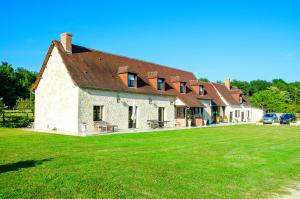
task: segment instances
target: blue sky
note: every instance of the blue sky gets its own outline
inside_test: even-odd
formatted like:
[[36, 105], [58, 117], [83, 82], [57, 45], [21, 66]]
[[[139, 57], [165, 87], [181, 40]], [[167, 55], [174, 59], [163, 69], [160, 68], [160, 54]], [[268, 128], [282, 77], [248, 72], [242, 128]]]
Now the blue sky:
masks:
[[197, 76], [206, 77], [213, 81], [222, 80], [226, 77], [234, 79], [243, 80], [283, 78], [287, 81], [300, 81], [300, 2], [294, 1], [248, 1], [244, 0], [234, 1], [178, 1], [154, 0], [118, 1], [114, 0], [106, 1], [63, 1], [29, 1], [0, 1], [1, 13], [0, 60], [9, 62], [15, 67], [24, 67], [33, 71], [39, 71], [51, 40], [59, 38], [61, 32], [73, 32], [73, 43], [88, 47], [153, 62], [186, 70], [193, 71]]

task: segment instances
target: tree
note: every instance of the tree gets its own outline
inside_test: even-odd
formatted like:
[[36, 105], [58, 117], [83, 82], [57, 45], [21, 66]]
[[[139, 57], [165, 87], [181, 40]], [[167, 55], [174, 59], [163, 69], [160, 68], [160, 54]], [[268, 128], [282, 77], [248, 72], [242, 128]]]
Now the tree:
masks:
[[208, 79], [204, 77], [200, 77], [199, 80], [199, 81], [206, 82], [210, 82], [209, 79]]
[[3, 98], [3, 102], [10, 107], [14, 106], [18, 98], [30, 98], [30, 90], [38, 74], [27, 70], [23, 68], [17, 68], [15, 71], [14, 69], [11, 65], [6, 62], [2, 62], [0, 65], [0, 80], [1, 84], [0, 89], [0, 98]]
[[3, 102], [3, 100], [4, 99], [0, 98], [0, 113], [2, 113], [7, 107]]
[[0, 80], [1, 84], [0, 89], [0, 97], [3, 98], [3, 103], [9, 106], [13, 106], [17, 98], [16, 93], [16, 80], [17, 80], [15, 75], [14, 70], [11, 65], [6, 62], [2, 62], [2, 63], [0, 66]]
[[255, 106], [261, 108], [267, 112], [295, 112], [295, 107], [289, 103], [291, 102], [289, 95], [286, 92], [282, 91], [276, 87], [272, 87], [268, 90], [263, 90], [256, 93], [251, 97], [249, 99], [253, 106]]
[[33, 99], [29, 98], [24, 99], [20, 98], [18, 98], [18, 100], [16, 102], [16, 108], [19, 110], [26, 111], [30, 110], [32, 113], [34, 109], [34, 104]]
[[254, 80], [250, 82], [249, 96], [250, 96], [256, 93], [257, 92], [269, 89], [272, 85], [273, 84], [269, 82], [264, 80]]
[[245, 81], [243, 81], [233, 80], [231, 83], [232, 86], [235, 87], [239, 88], [245, 95], [249, 96], [251, 92], [251, 86], [249, 82]]

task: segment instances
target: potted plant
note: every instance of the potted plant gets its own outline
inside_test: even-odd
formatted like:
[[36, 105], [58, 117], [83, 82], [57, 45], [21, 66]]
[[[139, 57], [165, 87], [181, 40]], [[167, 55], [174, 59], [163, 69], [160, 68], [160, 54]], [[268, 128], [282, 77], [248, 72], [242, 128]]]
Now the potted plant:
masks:
[[203, 117], [203, 122], [204, 126], [207, 126], [207, 123], [208, 121], [206, 117]]
[[223, 122], [224, 121], [222, 116], [219, 116], [219, 122]]
[[190, 128], [192, 123], [192, 119], [190, 117], [188, 120], [188, 127]]
[[225, 114], [224, 119], [224, 123], [228, 123], [228, 118]]
[[216, 122], [219, 123], [220, 121], [220, 116], [216, 116]]

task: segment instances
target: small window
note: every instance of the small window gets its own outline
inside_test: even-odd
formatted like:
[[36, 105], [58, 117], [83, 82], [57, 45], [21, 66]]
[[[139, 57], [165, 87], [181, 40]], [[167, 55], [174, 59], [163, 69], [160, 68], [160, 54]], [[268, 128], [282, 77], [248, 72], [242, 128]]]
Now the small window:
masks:
[[242, 104], [243, 103], [243, 99], [241, 95], [240, 97], [240, 103]]
[[200, 95], [204, 95], [204, 90], [203, 85], [200, 85], [199, 89], [199, 93]]
[[238, 118], [240, 117], [240, 111], [239, 110], [235, 110], [235, 117]]
[[136, 87], [136, 75], [134, 74], [129, 73], [128, 76], [128, 87]]
[[94, 106], [93, 109], [93, 121], [102, 121], [103, 119], [103, 106]]
[[186, 83], [182, 82], [180, 84], [180, 93], [185, 93], [185, 84]]
[[164, 80], [162, 79], [158, 79], [157, 82], [157, 90], [164, 90]]
[[177, 107], [176, 110], [176, 118], [185, 118], [185, 108], [183, 107]]

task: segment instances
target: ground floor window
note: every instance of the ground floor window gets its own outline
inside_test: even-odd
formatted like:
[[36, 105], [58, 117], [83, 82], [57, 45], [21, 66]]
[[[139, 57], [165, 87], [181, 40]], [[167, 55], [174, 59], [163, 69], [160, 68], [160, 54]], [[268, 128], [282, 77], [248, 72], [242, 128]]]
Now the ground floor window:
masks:
[[235, 117], [238, 118], [240, 117], [240, 110], [235, 110]]
[[185, 113], [186, 115], [185, 111], [185, 107], [176, 107], [176, 118], [185, 118]]
[[230, 112], [229, 121], [232, 122], [233, 120], [233, 112]]
[[129, 106], [128, 109], [128, 128], [137, 128], [137, 113], [138, 107], [136, 106]]
[[203, 116], [203, 108], [199, 107], [194, 107], [190, 108], [191, 117], [192, 116], [196, 118], [199, 118]]
[[103, 106], [93, 106], [93, 121], [102, 121], [103, 119]]

